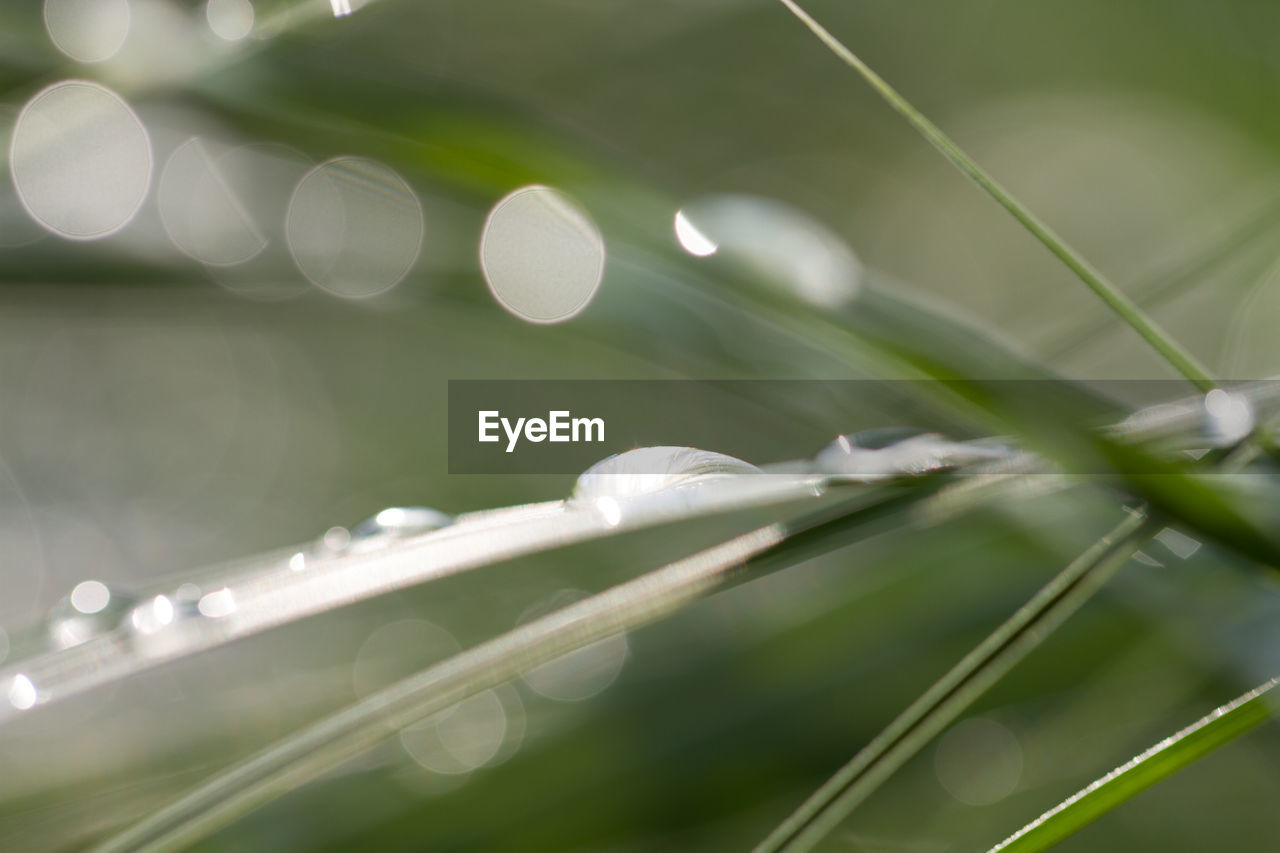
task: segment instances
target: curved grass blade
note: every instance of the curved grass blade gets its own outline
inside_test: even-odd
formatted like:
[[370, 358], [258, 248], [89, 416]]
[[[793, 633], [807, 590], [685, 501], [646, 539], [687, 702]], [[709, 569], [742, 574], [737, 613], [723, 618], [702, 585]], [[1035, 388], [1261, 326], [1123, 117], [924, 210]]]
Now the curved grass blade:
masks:
[[1178, 372], [1204, 391], [1215, 387], [1215, 380], [1197, 358], [1183, 347], [1142, 311], [1141, 307], [1115, 285], [992, 177], [975, 161], [846, 46], [812, 17], [794, 0], [778, 0], [841, 60], [861, 75], [882, 98], [963, 173], [973, 181], [1017, 220], [1059, 259]]
[[297, 787], [409, 725], [574, 650], [658, 620], [713, 592], [749, 568], [755, 574], [777, 570], [881, 531], [943, 485], [944, 478], [928, 478], [908, 486], [883, 486], [873, 499], [859, 498], [791, 523], [769, 525], [570, 605], [421, 671], [341, 711], [288, 736], [249, 759], [213, 776], [196, 788], [96, 847], [98, 853], [173, 849], [188, 845], [257, 807]]
[[881, 784], [1069, 617], [1131, 558], [1132, 554], [1162, 526], [1140, 512], [1133, 512], [1067, 566], [1023, 606], [903, 712], [756, 846], [755, 853], [809, 851], [834, 829]]
[[1194, 724], [1163, 740], [1075, 794], [990, 850], [989, 853], [1034, 853], [1048, 849], [1106, 813], [1212, 751], [1257, 727], [1274, 715], [1273, 698], [1268, 695], [1280, 680], [1275, 677], [1231, 702], [1218, 708]]

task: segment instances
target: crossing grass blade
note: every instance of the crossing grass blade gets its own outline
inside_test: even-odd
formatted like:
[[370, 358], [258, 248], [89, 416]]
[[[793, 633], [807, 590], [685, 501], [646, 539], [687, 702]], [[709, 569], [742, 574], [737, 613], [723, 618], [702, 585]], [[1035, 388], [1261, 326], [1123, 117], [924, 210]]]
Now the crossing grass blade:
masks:
[[934, 124], [794, 0], [778, 0], [839, 58], [863, 77], [881, 97], [954, 165], [1008, 212], [1060, 260], [1114, 312], [1135, 331], [1179, 373], [1204, 391], [1215, 387], [1216, 383], [1205, 366], [1152, 319], [1128, 296], [1018, 200]]
[[1075, 794], [990, 850], [989, 853], [1037, 853], [1048, 849], [1108, 812], [1204, 756], [1252, 730], [1271, 718], [1274, 712], [1272, 691], [1280, 679], [1274, 678], [1212, 712], [1192, 725], [1163, 740]]

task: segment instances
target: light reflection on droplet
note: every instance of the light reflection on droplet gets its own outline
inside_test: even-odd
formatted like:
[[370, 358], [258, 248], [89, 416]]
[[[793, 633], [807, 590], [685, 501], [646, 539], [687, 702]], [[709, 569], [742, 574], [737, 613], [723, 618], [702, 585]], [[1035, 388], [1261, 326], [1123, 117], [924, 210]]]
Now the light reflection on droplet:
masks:
[[18, 710], [27, 710], [35, 705], [38, 697], [37, 689], [29, 677], [23, 674], [18, 674], [12, 678], [7, 693], [7, 697], [11, 705]]
[[150, 187], [152, 168], [151, 144], [143, 124], [127, 103], [112, 91], [96, 83], [74, 80], [57, 83], [41, 91], [24, 106], [13, 128], [9, 159], [14, 185], [23, 206], [36, 221], [57, 235], [74, 240], [96, 239], [115, 233], [130, 222], [140, 207]]
[[424, 235], [423, 208], [408, 183], [389, 167], [362, 157], [339, 157], [320, 164], [305, 175], [293, 192], [286, 217], [286, 239], [298, 269], [315, 285], [342, 298], [359, 299], [375, 296], [389, 290], [405, 278], [417, 260]]
[[44, 0], [43, 11], [45, 28], [53, 44], [63, 53], [72, 59], [85, 63], [96, 63], [106, 61], [116, 55], [128, 37], [131, 21], [131, 13], [128, 0]]
[[135, 630], [145, 634], [152, 634], [173, 623], [175, 615], [174, 603], [167, 596], [157, 595], [149, 601], [135, 608], [131, 616], [131, 622]]
[[305, 570], [307, 565], [306, 555], [302, 552], [296, 552], [288, 559], [288, 565], [291, 570], [297, 572]]
[[165, 231], [176, 247], [199, 262], [212, 266], [231, 266], [249, 261], [267, 247], [267, 240], [237, 191], [228, 180], [202, 140], [193, 137], [175, 149], [162, 170], [157, 187], [157, 205]]
[[206, 7], [206, 17], [211, 31], [220, 38], [230, 42], [242, 41], [252, 31], [255, 17], [254, 9], [250, 0], [208, 0]]
[[339, 553], [345, 550], [351, 542], [351, 533], [343, 526], [332, 526], [322, 536], [319, 543], [321, 550], [331, 553]]
[[713, 255], [718, 249], [718, 245], [700, 231], [690, 221], [684, 211], [680, 209], [675, 216], [674, 227], [677, 238], [683, 248], [691, 254], [700, 257]]
[[47, 624], [49, 634], [55, 648], [65, 649], [80, 645], [117, 628], [124, 617], [136, 604], [136, 597], [117, 589], [111, 589], [98, 580], [89, 580], [80, 583], [52, 609]]
[[1014, 792], [1022, 776], [1023, 754], [1017, 738], [1006, 726], [987, 718], [975, 718], [961, 722], [949, 730], [939, 741], [935, 755], [935, 770], [940, 783], [957, 800], [968, 805], [983, 806], [998, 802]]
[[710, 254], [707, 248], [740, 259], [759, 271], [766, 282], [820, 307], [839, 308], [851, 302], [860, 290], [863, 273], [862, 263], [843, 239], [808, 214], [776, 200], [747, 195], [725, 194], [700, 198], [682, 208], [680, 216], [687, 225], [681, 237], [681, 219], [677, 219], [677, 233], [683, 246], [693, 254]]
[[480, 245], [480, 264], [490, 291], [501, 306], [519, 318], [533, 323], [550, 324], [570, 319], [584, 310], [593, 299], [602, 281], [606, 254], [603, 237], [588, 215], [564, 194], [547, 186], [531, 186], [514, 191], [499, 201], [486, 219]]
[[[618, 634], [569, 653], [525, 672], [524, 681], [529, 688], [544, 697], [559, 701], [582, 701], [597, 695], [611, 685], [618, 677], [629, 654], [629, 644], [625, 634]], [[576, 590], [562, 590], [543, 603], [530, 608], [520, 617], [519, 622], [526, 622], [586, 597], [587, 593]]]
[[454, 520], [450, 515], [428, 507], [391, 507], [381, 511], [358, 525], [352, 531], [352, 543], [371, 544], [375, 541], [389, 540], [413, 536], [450, 526]]
[[73, 608], [83, 614], [93, 614], [98, 613], [107, 607], [111, 599], [110, 589], [100, 581], [88, 580], [78, 584], [73, 588], [69, 599]]
[[232, 591], [228, 588], [223, 588], [204, 595], [200, 598], [197, 607], [199, 614], [211, 618], [221, 618], [235, 612], [237, 606]]
[[[760, 468], [729, 455], [687, 447], [655, 446], [636, 449], [611, 456], [593, 465], [577, 478], [573, 493], [574, 500], [591, 502], [607, 516], [618, 509], [617, 500], [655, 493], [670, 488], [722, 477], [760, 473]], [[601, 502], [601, 498], [611, 499], [613, 503]]]

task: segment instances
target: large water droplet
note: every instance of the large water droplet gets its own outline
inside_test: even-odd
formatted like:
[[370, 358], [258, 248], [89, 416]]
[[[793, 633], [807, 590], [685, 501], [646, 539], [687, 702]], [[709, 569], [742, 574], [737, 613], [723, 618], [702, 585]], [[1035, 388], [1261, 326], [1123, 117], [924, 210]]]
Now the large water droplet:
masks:
[[657, 446], [640, 448], [611, 456], [593, 465], [578, 478], [573, 491], [573, 500], [591, 502], [602, 498], [623, 499], [651, 494], [675, 487], [737, 475], [762, 473], [758, 467], [729, 455], [688, 447]]
[[809, 215], [779, 201], [747, 195], [727, 194], [708, 196], [694, 201], [679, 211], [675, 221], [676, 236], [686, 251], [700, 257], [720, 252], [743, 261], [760, 272], [766, 281], [810, 303], [827, 308], [837, 308], [847, 304], [858, 294], [863, 274], [863, 265], [843, 239]]
[[79, 583], [67, 597], [63, 599], [52, 609], [47, 623], [51, 641], [56, 648], [64, 649], [79, 645], [118, 627], [137, 602], [135, 597], [118, 589], [112, 589], [102, 582], [95, 580], [89, 580]]

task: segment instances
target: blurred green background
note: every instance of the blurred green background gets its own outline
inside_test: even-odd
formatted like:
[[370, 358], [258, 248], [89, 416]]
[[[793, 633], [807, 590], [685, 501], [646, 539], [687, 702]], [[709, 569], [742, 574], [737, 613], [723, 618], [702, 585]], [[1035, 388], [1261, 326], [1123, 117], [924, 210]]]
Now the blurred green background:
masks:
[[[470, 378], [878, 378], [893, 362], [851, 361], [806, 314], [761, 311], [752, 279], [732, 257], [691, 258], [671, 233], [675, 211], [713, 194], [772, 198], [846, 243], [865, 267], [862, 292], [837, 320], [874, 352], [927, 351], [968, 377], [1171, 378], [1172, 374], [1046, 251], [947, 164], [772, 0], [379, 0], [336, 19], [325, 0], [253, 2], [254, 30], [234, 42], [211, 33], [205, 4], [130, 0], [128, 38], [110, 60], [81, 64], [57, 49], [39, 3], [0, 10], [0, 99], [7, 128], [42, 87], [71, 78], [96, 80], [123, 96], [149, 132], [153, 165], [147, 199], [123, 231], [98, 241], [67, 241], [34, 225], [7, 181], [0, 193], [0, 619], [14, 646], [74, 584], [90, 576], [128, 589], [177, 572], [312, 538], [397, 504], [459, 512], [567, 496], [573, 477], [449, 476], [445, 438], [447, 380]], [[1081, 490], [1030, 499], [1013, 496], [955, 519], [912, 525], [729, 591], [629, 637], [617, 681], [581, 701], [559, 702], [520, 682], [503, 693], [504, 762], [465, 773], [436, 773], [391, 739], [379, 750], [207, 839], [205, 850], [731, 850], [749, 847], [1029, 594], [1120, 517], [1113, 496]], [[1274, 274], [1280, 212], [1280, 6], [1262, 1], [809, 2], [806, 6], [1223, 377], [1266, 377], [1280, 367], [1280, 282]], [[430, 663], [440, 649], [411, 640], [418, 619], [440, 626], [465, 647], [502, 631], [561, 590], [596, 591], [786, 512], [753, 510], [539, 555], [347, 608], [124, 681], [0, 728], [0, 846], [14, 850], [74, 849], [146, 813], [214, 770], [355, 699], [352, 668], [376, 631], [409, 620], [409, 634], [377, 659], [400, 674]], [[1112, 586], [859, 811], [827, 849], [918, 852], [985, 849], [1073, 791], [1277, 669], [1277, 591], [1271, 579], [1208, 546], [1189, 552], [1156, 541]], [[376, 159], [401, 177], [422, 205], [422, 249], [404, 280], [372, 299], [341, 299], [302, 278], [276, 234], [292, 185], [309, 166], [342, 154]], [[1061, 845], [1074, 851], [1269, 849], [1280, 786], [1280, 740], [1270, 728], [1224, 749]], [[580, 316], [556, 325], [526, 324], [493, 302], [476, 256], [486, 212], [509, 191], [536, 182], [560, 189], [596, 221], [609, 254], [599, 295]], [[205, 267], [173, 246], [156, 199], [173, 152], [194, 135], [219, 152], [254, 145], [281, 184], [253, 180], [255, 211], [276, 211], [265, 253], [238, 268]]]

